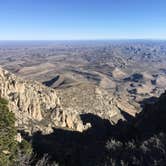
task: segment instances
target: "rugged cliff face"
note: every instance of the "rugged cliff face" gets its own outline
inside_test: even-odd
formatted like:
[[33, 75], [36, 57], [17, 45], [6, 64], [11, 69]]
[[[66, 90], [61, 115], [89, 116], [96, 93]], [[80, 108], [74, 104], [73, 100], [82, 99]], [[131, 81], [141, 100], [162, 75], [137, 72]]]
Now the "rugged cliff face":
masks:
[[126, 104], [125, 100], [118, 99], [111, 93], [107, 92], [101, 88], [97, 88], [96, 86], [86, 84], [73, 87], [74, 88], [65, 89], [58, 91], [54, 89], [45, 86], [35, 81], [24, 80], [7, 71], [0, 68], [0, 98], [6, 98], [9, 102], [9, 109], [15, 113], [16, 120], [16, 126], [21, 130], [23, 130], [31, 134], [37, 131], [41, 131], [44, 133], [49, 133], [53, 132], [53, 128], [65, 128], [70, 130], [74, 130], [82, 132], [91, 126], [91, 124], [83, 124], [83, 123], [79, 115], [84, 114], [91, 113], [100, 117], [103, 119], [107, 119], [111, 122], [112, 121], [116, 122], [120, 119], [124, 119], [121, 114], [121, 110], [125, 111], [129, 113], [134, 116], [135, 112], [135, 108], [130, 106]]
[[62, 105], [65, 109], [71, 108], [72, 110], [76, 110], [76, 113], [82, 114], [91, 113], [100, 117], [103, 119], [107, 119], [111, 122], [117, 123], [118, 120], [123, 118], [121, 111], [123, 111], [132, 116], [136, 116], [134, 115], [139, 112], [139, 108], [136, 108], [136, 106], [128, 101], [126, 96], [124, 95], [120, 97], [111, 91], [108, 91], [95, 85], [91, 84], [82, 83], [68, 88], [64, 88], [57, 90], [57, 93], [60, 99], [60, 101]]
[[44, 133], [48, 133], [52, 132], [52, 127], [64, 127], [75, 130], [81, 131], [85, 128], [82, 123], [78, 115], [77, 115], [72, 111], [65, 110], [67, 111], [62, 110], [59, 100], [56, 93], [54, 89], [48, 88], [37, 82], [31, 81], [27, 81], [23, 80], [8, 72], [0, 68], [0, 97], [5, 98], [9, 100], [9, 109], [14, 112], [17, 120], [16, 123], [17, 127], [26, 131], [30, 133], [40, 130]]
[[20, 117], [24, 119], [29, 118], [40, 121], [43, 119], [42, 110], [48, 110], [52, 109], [56, 107], [60, 107], [59, 100], [54, 90], [47, 88], [36, 82], [26, 81], [24, 81], [12, 74], [4, 70], [0, 69], [0, 96], [3, 97], [7, 98], [10, 102], [10, 108], [14, 111], [18, 110], [16, 113], [16, 115], [19, 119]]

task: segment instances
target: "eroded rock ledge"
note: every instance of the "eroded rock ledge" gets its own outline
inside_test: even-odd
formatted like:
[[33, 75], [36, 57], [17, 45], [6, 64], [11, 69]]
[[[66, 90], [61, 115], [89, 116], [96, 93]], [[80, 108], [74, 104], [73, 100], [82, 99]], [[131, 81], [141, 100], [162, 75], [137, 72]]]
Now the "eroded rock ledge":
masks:
[[5, 98], [9, 101], [9, 108], [15, 115], [17, 120], [16, 122], [16, 126], [21, 129], [31, 134], [37, 131], [41, 131], [44, 133], [51, 133], [54, 127], [61, 127], [68, 128], [73, 130], [82, 131], [86, 128], [81, 121], [79, 116], [72, 111], [66, 110], [64, 111], [62, 108], [55, 90], [44, 86], [37, 82], [24, 80], [15, 76], [7, 71], [0, 68], [0, 97]]

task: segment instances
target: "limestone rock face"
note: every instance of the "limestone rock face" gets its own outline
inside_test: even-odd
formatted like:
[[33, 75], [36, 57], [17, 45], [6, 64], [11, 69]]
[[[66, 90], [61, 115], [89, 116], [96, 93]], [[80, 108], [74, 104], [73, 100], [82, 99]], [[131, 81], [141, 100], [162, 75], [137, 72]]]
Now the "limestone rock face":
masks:
[[36, 82], [26, 81], [24, 81], [18, 78], [14, 75], [4, 70], [0, 69], [0, 97], [2, 97], [7, 98], [10, 102], [9, 101], [9, 106], [14, 113], [16, 113], [16, 117], [19, 119], [23, 119], [30, 118], [34, 120], [40, 121], [43, 119], [42, 110], [48, 110], [59, 106], [59, 100], [54, 90], [47, 88]]
[[55, 125], [56, 126], [60, 126], [64, 128], [68, 128], [72, 130], [77, 130], [75, 131], [84, 132], [82, 131], [86, 130], [91, 127], [91, 125], [87, 123], [86, 125], [83, 125], [82, 121], [80, 117], [79, 112], [75, 111], [71, 109], [67, 109], [64, 111], [60, 110], [56, 111], [53, 112], [55, 113], [53, 113], [51, 118]]
[[60, 103], [55, 90], [44, 86], [38, 82], [30, 81], [26, 81], [19, 78], [12, 74], [7, 71], [0, 68], [0, 97], [5, 98], [9, 101], [9, 109], [14, 113], [17, 120], [16, 122], [16, 126], [30, 133], [37, 131], [41, 131], [48, 134], [48, 133], [53, 132], [53, 127], [64, 127], [75, 130], [82, 131], [85, 129], [78, 115], [77, 115], [71, 111], [66, 111], [62, 110]]
[[65, 110], [71, 108], [69, 109], [76, 110], [77, 115], [78, 114], [86, 114], [91, 113], [100, 117], [103, 119], [107, 119], [111, 122], [112, 121], [116, 123], [118, 120], [123, 118], [121, 114], [120, 110], [117, 104], [118, 101], [114, 94], [96, 86], [91, 84], [82, 84], [68, 88], [63, 89], [59, 89], [57, 92], [59, 97], [60, 97], [60, 101], [62, 105]]
[[21, 143], [23, 139], [22, 138], [21, 134], [19, 133], [18, 132], [15, 138], [16, 141], [20, 143]]
[[158, 87], [165, 88], [166, 86], [166, 77], [163, 75], [164, 76], [160, 75], [162, 76], [158, 76], [156, 80], [156, 83]]

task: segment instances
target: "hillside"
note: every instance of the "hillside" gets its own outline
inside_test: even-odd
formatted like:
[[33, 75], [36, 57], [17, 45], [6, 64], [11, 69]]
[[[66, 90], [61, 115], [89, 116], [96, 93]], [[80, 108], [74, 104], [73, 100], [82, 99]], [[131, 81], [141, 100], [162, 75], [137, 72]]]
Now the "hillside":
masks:
[[[35, 81], [24, 80], [1, 68], [0, 71], [0, 98], [6, 98], [9, 102], [9, 110], [13, 112], [16, 118], [15, 126], [17, 127], [17, 132], [21, 133], [23, 138], [31, 142], [34, 153], [43, 156], [44, 154], [48, 154], [51, 161], [56, 161], [63, 165], [86, 165], [110, 165], [114, 164], [123, 165], [119, 161], [123, 162], [126, 165], [144, 165], [148, 161], [148, 166], [154, 165], [155, 162], [160, 165], [164, 162], [166, 145], [163, 141], [166, 133], [165, 122], [166, 116], [165, 111], [166, 105], [166, 92], [162, 94], [159, 98], [150, 98], [142, 101], [144, 108], [141, 113], [137, 114], [135, 118], [132, 113], [133, 108], [120, 98], [113, 98], [113, 94], [107, 92], [103, 89], [92, 85], [84, 84], [75, 86], [73, 89], [63, 89], [64, 92], [49, 88]], [[150, 152], [146, 154], [146, 148]], [[116, 119], [116, 123], [112, 122]], [[136, 159], [138, 163], [134, 163]], [[89, 105], [84, 104], [89, 102]], [[132, 150], [134, 153], [130, 154]], [[149, 157], [151, 153], [152, 158]], [[78, 96], [79, 93], [82, 97]], [[87, 102], [82, 102], [87, 100]]]

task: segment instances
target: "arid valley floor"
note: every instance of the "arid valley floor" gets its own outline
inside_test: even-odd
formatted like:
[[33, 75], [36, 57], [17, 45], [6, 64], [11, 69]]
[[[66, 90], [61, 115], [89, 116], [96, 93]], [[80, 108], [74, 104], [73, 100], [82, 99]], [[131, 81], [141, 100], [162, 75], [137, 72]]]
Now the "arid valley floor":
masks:
[[[37, 42], [7, 42], [0, 45], [0, 65], [5, 69], [23, 78], [39, 81], [45, 85], [56, 89], [60, 97], [63, 107], [72, 109], [83, 112], [93, 112], [108, 118], [107, 111], [109, 112], [110, 108], [115, 107], [119, 110], [125, 111], [133, 116], [141, 110], [141, 105], [146, 99], [154, 96], [156, 97], [160, 95], [166, 86], [166, 46], [164, 41], [141, 41], [87, 41]], [[116, 112], [111, 114], [111, 119], [116, 122], [118, 118]]]

